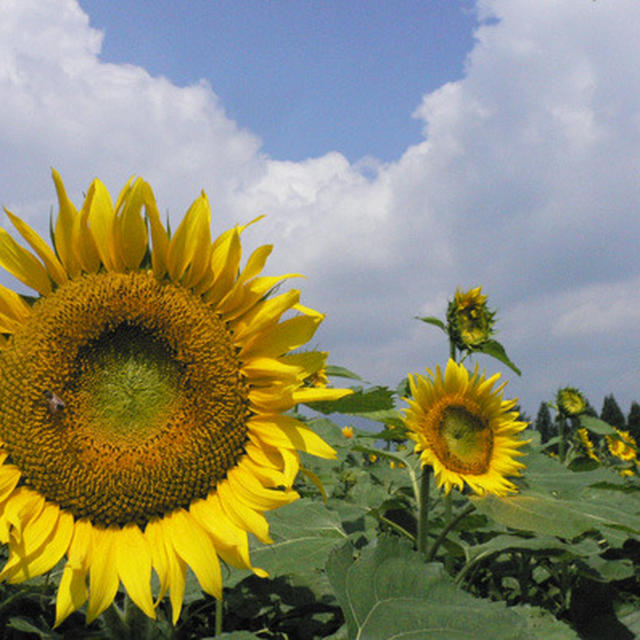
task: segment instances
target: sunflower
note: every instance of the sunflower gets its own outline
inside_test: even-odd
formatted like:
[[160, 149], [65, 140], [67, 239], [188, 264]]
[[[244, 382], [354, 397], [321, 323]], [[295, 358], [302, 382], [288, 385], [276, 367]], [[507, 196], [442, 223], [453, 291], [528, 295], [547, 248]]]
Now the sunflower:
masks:
[[427, 369], [430, 377], [409, 376], [411, 395], [405, 418], [409, 437], [416, 442], [415, 449], [420, 455], [422, 466], [432, 465], [439, 488], [443, 486], [446, 493], [454, 486], [462, 490], [465, 482], [477, 493], [504, 495], [517, 489], [505, 476], [519, 475], [524, 465], [514, 458], [524, 454], [518, 449], [528, 442], [515, 436], [527, 427], [527, 423], [518, 420], [518, 413], [512, 410], [518, 400], [502, 400], [503, 385], [493, 390], [500, 373], [488, 379], [478, 373], [478, 366], [471, 376], [466, 368], [450, 358], [443, 376], [439, 366], [435, 375]]
[[578, 389], [571, 387], [565, 387], [560, 389], [559, 389], [556, 395], [556, 403], [559, 411], [566, 416], [577, 416], [585, 412], [587, 408], [587, 402], [584, 396]]
[[470, 350], [479, 346], [491, 338], [495, 321], [495, 311], [488, 310], [487, 303], [487, 296], [481, 293], [481, 287], [477, 287], [464, 292], [457, 288], [454, 300], [450, 302], [447, 310], [448, 330], [452, 342], [461, 350]]
[[635, 439], [626, 431], [620, 430], [614, 427], [614, 429], [618, 435], [618, 437], [612, 436], [605, 436], [610, 453], [615, 457], [624, 461], [631, 461], [636, 459], [637, 451], [636, 452], [637, 446]]
[[[310, 339], [324, 316], [300, 304], [297, 289], [270, 297], [271, 289], [290, 276], [260, 277], [272, 245], [259, 246], [241, 269], [241, 233], [248, 225], [234, 227], [211, 241], [210, 210], [205, 192], [193, 203], [172, 237], [162, 224], [151, 188], [141, 179], [127, 182], [114, 205], [103, 183], [94, 179], [79, 213], [69, 199], [59, 175], [53, 171], [60, 212], [52, 228], [53, 251], [24, 221], [7, 211], [10, 220], [33, 251], [25, 249], [0, 228], [0, 265], [40, 295], [30, 298], [0, 287], [0, 542], [9, 544], [9, 557], [0, 578], [14, 584], [47, 572], [66, 556], [57, 594], [56, 626], [88, 600], [86, 619], [92, 621], [111, 604], [121, 582], [134, 603], [153, 619], [156, 605], [168, 591], [175, 624], [181, 611], [187, 566], [192, 569], [204, 591], [220, 599], [222, 588], [220, 561], [267, 575], [250, 564], [248, 532], [267, 544], [271, 540], [264, 512], [297, 499], [292, 486], [299, 467], [298, 449], [328, 459], [336, 453], [304, 424], [284, 413], [299, 403], [337, 399], [350, 391], [310, 386], [324, 365], [326, 354], [288, 354]], [[152, 570], [157, 574], [160, 587], [154, 602], [151, 588]]]

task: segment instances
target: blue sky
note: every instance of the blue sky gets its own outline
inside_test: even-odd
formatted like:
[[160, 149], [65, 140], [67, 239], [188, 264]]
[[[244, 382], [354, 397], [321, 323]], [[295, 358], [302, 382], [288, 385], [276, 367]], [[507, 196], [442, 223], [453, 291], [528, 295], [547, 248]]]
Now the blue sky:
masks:
[[[605, 394], [613, 392], [626, 412], [632, 399], [640, 400], [640, 214], [640, 2], [628, 0], [613, 3], [584, 0], [477, 0], [465, 2], [142, 2], [55, 0], [24, 0], [0, 3], [0, 201], [47, 237], [49, 215], [56, 202], [49, 168], [59, 169], [71, 198], [78, 204], [92, 179], [98, 175], [115, 196], [131, 174], [141, 175], [151, 183], [160, 207], [176, 222], [203, 188], [212, 200], [214, 234], [265, 213], [267, 218], [244, 233], [247, 252], [259, 244], [274, 242], [268, 273], [303, 272], [302, 302], [327, 313], [314, 345], [331, 351], [332, 362], [351, 368], [373, 382], [393, 386], [408, 373], [446, 363], [448, 348], [439, 331], [415, 321], [415, 315], [442, 315], [456, 288], [482, 286], [498, 316], [499, 338], [523, 372], [521, 379], [484, 357], [475, 359], [490, 374], [500, 369], [508, 381], [506, 397], [518, 396], [529, 414], [565, 384], [580, 387], [598, 409]], [[15, 286], [10, 276], [0, 275], [1, 284]]]
[[423, 94], [462, 76], [465, 57], [472, 47], [476, 15], [472, 1], [450, 2], [439, 0], [412, 0], [401, 2], [339, 1], [281, 1], [255, 0], [244, 2], [196, 0], [187, 4], [165, 0], [151, 2], [83, 1], [79, 3], [88, 14], [92, 25], [105, 33], [100, 59], [108, 62], [138, 64], [154, 75], [163, 75], [181, 87], [207, 79], [228, 113], [240, 125], [260, 134], [264, 150], [275, 158], [297, 161], [338, 150], [353, 162], [367, 155], [385, 161], [396, 159], [420, 137], [420, 123], [408, 116], [420, 102]]

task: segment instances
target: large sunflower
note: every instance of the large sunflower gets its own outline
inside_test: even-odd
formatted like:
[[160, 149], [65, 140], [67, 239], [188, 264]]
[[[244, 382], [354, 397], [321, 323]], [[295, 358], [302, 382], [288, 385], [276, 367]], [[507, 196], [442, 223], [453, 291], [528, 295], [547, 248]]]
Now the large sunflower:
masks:
[[490, 493], [502, 496], [517, 489], [505, 476], [518, 475], [524, 465], [514, 458], [523, 454], [519, 450], [526, 442], [516, 437], [528, 424], [518, 420], [518, 413], [512, 410], [518, 400], [502, 401], [503, 385], [494, 390], [493, 386], [500, 374], [487, 379], [478, 373], [478, 366], [471, 376], [465, 367], [449, 359], [444, 376], [438, 366], [435, 375], [427, 369], [430, 377], [409, 376], [412, 398], [407, 400], [409, 407], [406, 411], [405, 421], [409, 430], [408, 434], [416, 443], [415, 448], [420, 454], [422, 466], [432, 465], [439, 488], [443, 486], [446, 493], [454, 486], [462, 490], [465, 482], [478, 494]]
[[[88, 600], [87, 621], [95, 619], [113, 600], [121, 581], [136, 606], [153, 618], [156, 603], [169, 591], [174, 623], [180, 614], [188, 565], [206, 592], [220, 598], [222, 587], [219, 560], [264, 574], [250, 564], [247, 532], [270, 543], [265, 511], [289, 503], [299, 496], [291, 487], [300, 465], [297, 450], [332, 458], [335, 452], [306, 426], [285, 413], [299, 402], [335, 400], [349, 391], [312, 385], [324, 366], [325, 354], [287, 355], [310, 339], [324, 316], [299, 304], [296, 289], [270, 297], [269, 292], [286, 277], [259, 277], [272, 246], [256, 248], [241, 270], [241, 226], [229, 230], [211, 242], [209, 204], [204, 192], [192, 205], [172, 237], [162, 224], [151, 188], [144, 180], [128, 181], [114, 206], [102, 182], [92, 182], [80, 213], [70, 202], [58, 173], [52, 172], [61, 209], [52, 231], [54, 251], [23, 221], [7, 211], [10, 220], [34, 252], [22, 247], [0, 228], [0, 265], [40, 295], [32, 299], [0, 286], [0, 541], [9, 544], [9, 557], [0, 577], [14, 584], [48, 571], [67, 555], [57, 595], [56, 625]], [[150, 583], [153, 569], [159, 578], [160, 591], [154, 604]]]

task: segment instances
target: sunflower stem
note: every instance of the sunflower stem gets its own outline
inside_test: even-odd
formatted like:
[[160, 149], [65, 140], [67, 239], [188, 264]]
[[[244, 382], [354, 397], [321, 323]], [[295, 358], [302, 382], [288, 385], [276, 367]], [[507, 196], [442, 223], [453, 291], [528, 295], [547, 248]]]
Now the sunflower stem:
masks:
[[[452, 495], [450, 491], [444, 497], [444, 527], [441, 536], [447, 534], [452, 527], [453, 520], [452, 515]], [[450, 555], [446, 553], [444, 560], [445, 569], [450, 573], [452, 569], [452, 559]]]
[[214, 637], [221, 635], [223, 626], [223, 599], [216, 599], [215, 610], [215, 630]]
[[561, 463], [564, 463], [566, 455], [566, 422], [563, 416], [559, 415], [557, 420], [558, 424], [558, 434], [559, 438], [558, 447], [558, 456]]
[[430, 467], [423, 467], [420, 478], [419, 493], [418, 516], [417, 539], [417, 550], [426, 555], [428, 548], [428, 523], [429, 501], [429, 493], [430, 475], [431, 471]]
[[[438, 549], [450, 531], [462, 520], [468, 515], [475, 510], [474, 504], [470, 504], [445, 526], [431, 547], [426, 558], [428, 562], [433, 561], [436, 555]], [[445, 565], [450, 556], [445, 556]]]

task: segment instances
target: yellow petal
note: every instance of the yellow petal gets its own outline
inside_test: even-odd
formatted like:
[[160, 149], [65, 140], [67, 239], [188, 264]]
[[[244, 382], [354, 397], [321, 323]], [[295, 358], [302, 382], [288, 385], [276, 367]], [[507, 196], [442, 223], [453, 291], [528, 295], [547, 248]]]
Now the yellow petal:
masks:
[[117, 552], [116, 551], [118, 531], [116, 527], [105, 529], [94, 527], [92, 531], [93, 540], [90, 563], [90, 586], [89, 601], [86, 615], [87, 623], [91, 623], [99, 615], [112, 603], [118, 588]]
[[275, 447], [287, 447], [303, 451], [321, 457], [332, 459], [336, 457], [336, 452], [316, 434], [302, 423], [294, 418], [282, 415], [275, 415], [271, 416], [259, 416], [250, 419], [248, 423], [250, 431], [254, 433], [264, 442]]
[[109, 270], [115, 270], [115, 258], [114, 227], [115, 213], [110, 195], [104, 184], [99, 179], [94, 179], [87, 196], [88, 205], [88, 222], [91, 233], [95, 241], [95, 246], [102, 262]]
[[238, 279], [240, 282], [245, 282], [257, 276], [263, 269], [269, 256], [273, 249], [273, 245], [263, 245], [254, 250], [247, 262]]
[[56, 617], [54, 628], [58, 626], [72, 613], [80, 608], [86, 601], [88, 597], [88, 589], [86, 583], [86, 572], [75, 570], [66, 565], [63, 572], [58, 589], [56, 601]]
[[115, 235], [116, 256], [126, 269], [138, 269], [146, 253], [148, 240], [147, 229], [141, 214], [145, 193], [144, 182], [138, 179], [119, 200], [115, 222]]
[[142, 186], [145, 211], [150, 224], [152, 243], [152, 266], [154, 274], [157, 278], [162, 278], [167, 271], [167, 260], [169, 244], [169, 237], [166, 229], [162, 224], [153, 192], [148, 184], [145, 181]]
[[56, 170], [52, 168], [52, 174], [59, 202], [59, 211], [54, 234], [55, 248], [66, 271], [71, 277], [77, 276], [80, 272], [80, 264], [77, 257], [73, 241], [73, 231], [78, 213], [75, 207], [68, 198], [61, 178]]
[[274, 358], [258, 357], [244, 360], [242, 367], [242, 371], [252, 382], [261, 379], [271, 379], [276, 378], [283, 382], [289, 382], [293, 383], [302, 381], [305, 376], [305, 372], [303, 368], [292, 363], [285, 364], [281, 361]]
[[[0, 503], [4, 502], [7, 497], [13, 492], [21, 477], [21, 474], [17, 467], [13, 465], [3, 465], [0, 468]], [[8, 541], [0, 539], [0, 543]]]
[[196, 199], [187, 212], [170, 242], [167, 261], [169, 274], [173, 282], [179, 282], [188, 267], [195, 261], [197, 269], [203, 271], [206, 266], [205, 262], [209, 257], [208, 248], [210, 244], [210, 209], [208, 199], [203, 191], [200, 198]]
[[233, 323], [233, 327], [236, 340], [240, 342], [253, 334], [277, 323], [282, 315], [294, 305], [298, 302], [300, 292], [296, 289], [263, 301], [260, 305], [249, 311]]
[[157, 602], [162, 599], [167, 589], [170, 589], [170, 600], [172, 607], [172, 618], [174, 626], [179, 618], [183, 602], [186, 580], [186, 564], [178, 555], [171, 542], [170, 525], [165, 518], [149, 521], [145, 530], [145, 536], [148, 540], [152, 555], [152, 562], [160, 580], [161, 587]]
[[316, 402], [335, 401], [354, 392], [350, 389], [342, 389], [310, 387], [305, 387], [297, 390], [293, 393], [293, 398], [295, 403], [311, 403]]
[[239, 318], [250, 310], [266, 297], [268, 293], [281, 282], [287, 279], [295, 277], [304, 277], [299, 274], [284, 274], [284, 275], [273, 277], [263, 277], [255, 278], [247, 283], [237, 281], [231, 290], [219, 300], [213, 300], [212, 296], [205, 291], [202, 295], [204, 300], [208, 302], [214, 302], [224, 315], [226, 320], [233, 320]]
[[0, 265], [19, 280], [29, 287], [37, 291], [42, 295], [48, 295], [51, 291], [51, 283], [46, 270], [33, 254], [16, 243], [13, 239], [5, 230], [0, 228]]
[[155, 613], [151, 591], [151, 552], [145, 538], [137, 525], [129, 523], [118, 532], [115, 546], [116, 554], [118, 575], [133, 602], [149, 617], [155, 619]]
[[322, 319], [303, 315], [299, 315], [272, 326], [248, 340], [240, 352], [240, 358], [245, 360], [251, 357], [279, 357], [305, 344], [312, 338]]
[[144, 533], [146, 539], [150, 550], [152, 565], [158, 576], [160, 584], [160, 592], [157, 599], [156, 604], [161, 601], [170, 585], [169, 576], [169, 562], [167, 556], [163, 534], [162, 526], [159, 520], [155, 519], [147, 523]]
[[88, 273], [96, 273], [100, 266], [101, 261], [100, 254], [96, 246], [94, 236], [92, 232], [89, 228], [89, 214], [96, 187], [96, 180], [90, 186], [82, 208], [78, 216], [75, 217], [73, 225], [72, 242], [72, 247], [78, 262], [83, 270]]
[[20, 542], [23, 529], [31, 519], [36, 518], [40, 513], [44, 506], [44, 498], [40, 495], [24, 486], [15, 490], [7, 502], [0, 516], [0, 540], [4, 541], [11, 539], [15, 542]]
[[215, 276], [214, 284], [207, 293], [207, 299], [213, 302], [218, 302], [231, 290], [237, 277], [241, 258], [241, 248], [240, 235], [237, 227], [229, 230], [217, 238], [213, 245], [211, 257], [211, 267]]
[[[58, 563], [69, 547], [73, 532], [73, 515], [66, 513], [60, 512], [57, 506], [51, 505], [58, 513], [57, 521], [39, 547], [29, 554], [24, 556], [19, 564], [9, 577], [8, 581], [15, 584], [40, 575], [50, 570]], [[25, 544], [28, 540], [28, 533], [26, 528], [23, 537]]]
[[5, 211], [13, 224], [24, 239], [28, 242], [44, 264], [50, 277], [59, 285], [64, 284], [67, 280], [67, 274], [62, 265], [54, 253], [39, 235], [26, 223], [5, 208]]
[[222, 581], [220, 565], [212, 539], [188, 512], [178, 509], [169, 515], [165, 516], [166, 527], [169, 531], [172, 545], [179, 555], [194, 572], [203, 590], [219, 599], [222, 597]]
[[253, 475], [252, 476], [240, 462], [239, 464], [228, 472], [227, 479], [230, 488], [236, 494], [237, 498], [248, 505], [253, 509], [260, 511], [270, 510], [291, 503], [300, 496], [296, 492], [291, 490], [279, 490], [266, 488], [259, 483]]
[[262, 543], [271, 543], [273, 542], [269, 535], [269, 529], [268, 524], [264, 516], [245, 504], [237, 500], [236, 496], [226, 481], [222, 481], [217, 488], [217, 493], [219, 497], [221, 506], [226, 514], [236, 526], [244, 529], [254, 534]]
[[88, 562], [92, 541], [92, 524], [85, 520], [75, 522], [72, 538], [68, 552], [68, 559], [64, 569], [58, 590], [56, 605], [56, 621], [54, 626], [58, 626], [67, 617], [82, 606], [88, 598], [88, 589], [86, 583], [86, 575], [88, 571]]

